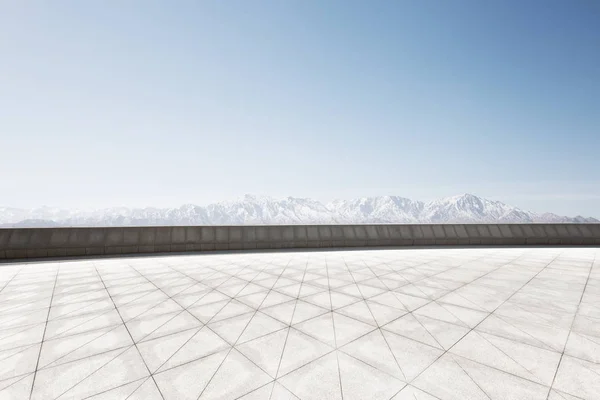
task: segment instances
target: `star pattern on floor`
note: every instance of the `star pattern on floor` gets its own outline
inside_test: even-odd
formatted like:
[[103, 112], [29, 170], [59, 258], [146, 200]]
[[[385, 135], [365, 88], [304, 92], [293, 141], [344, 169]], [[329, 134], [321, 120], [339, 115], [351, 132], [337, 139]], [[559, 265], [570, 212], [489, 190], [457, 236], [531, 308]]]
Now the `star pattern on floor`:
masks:
[[143, 399], [150, 400], [213, 399], [318, 400], [485, 399], [590, 399], [600, 399], [600, 251], [596, 248], [475, 248], [467, 249], [423, 249], [281, 252], [248, 252], [70, 260], [0, 264], [0, 399]]

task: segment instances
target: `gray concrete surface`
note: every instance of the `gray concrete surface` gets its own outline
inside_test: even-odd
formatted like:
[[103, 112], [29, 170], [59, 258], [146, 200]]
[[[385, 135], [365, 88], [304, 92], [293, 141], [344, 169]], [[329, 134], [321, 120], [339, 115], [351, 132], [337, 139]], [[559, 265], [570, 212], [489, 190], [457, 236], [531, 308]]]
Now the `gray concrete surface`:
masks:
[[[600, 247], [385, 249], [365, 251], [321, 251], [206, 254], [98, 259], [13, 262], [0, 265], [0, 399], [179, 400], [534, 400], [600, 400]], [[124, 230], [114, 234], [118, 246], [129, 234]], [[211, 228], [215, 238], [232, 231]], [[185, 245], [188, 237], [179, 232], [177, 241]], [[194, 243], [203, 231], [195, 228]], [[244, 236], [253, 228], [238, 229]], [[332, 227], [330, 241], [338, 234]], [[61, 236], [61, 244], [73, 236]], [[441, 235], [439, 227], [430, 231]]]
[[537, 245], [600, 245], [600, 224], [464, 224], [424, 225], [340, 225], [286, 226], [280, 225], [258, 226], [117, 227], [95, 228], [50, 228], [0, 229], [0, 259], [11, 259], [97, 255], [227, 250], [257, 249], [404, 246], [416, 246]]

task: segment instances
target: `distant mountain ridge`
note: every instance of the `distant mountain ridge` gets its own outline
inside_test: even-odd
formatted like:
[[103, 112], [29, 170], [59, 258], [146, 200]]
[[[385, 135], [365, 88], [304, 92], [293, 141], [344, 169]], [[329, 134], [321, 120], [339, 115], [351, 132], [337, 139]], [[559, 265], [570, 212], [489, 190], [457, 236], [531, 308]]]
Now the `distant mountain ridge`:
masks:
[[98, 226], [144, 226], [167, 225], [232, 225], [255, 224], [349, 224], [372, 223], [564, 223], [592, 223], [600, 221], [594, 218], [561, 216], [550, 213], [539, 214], [523, 210], [498, 201], [493, 201], [470, 194], [464, 194], [426, 202], [416, 201], [406, 198], [395, 196], [366, 197], [349, 200], [336, 200], [327, 204], [311, 199], [290, 197], [279, 199], [247, 195], [240, 199], [202, 206], [187, 204], [177, 208], [110, 208], [92, 211], [69, 210], [46, 207], [31, 209], [6, 208], [0, 207], [0, 227]]

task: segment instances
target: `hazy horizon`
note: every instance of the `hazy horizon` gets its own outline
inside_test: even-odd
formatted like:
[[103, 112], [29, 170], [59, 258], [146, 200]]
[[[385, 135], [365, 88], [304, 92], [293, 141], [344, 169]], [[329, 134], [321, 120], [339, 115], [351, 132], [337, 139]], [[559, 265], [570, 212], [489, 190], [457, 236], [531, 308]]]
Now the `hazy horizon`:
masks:
[[47, 209], [78, 211], [86, 213], [107, 210], [123, 208], [133, 210], [156, 209], [160, 210], [171, 209], [178, 209], [190, 205], [204, 207], [228, 203], [251, 201], [255, 199], [261, 200], [266, 199], [270, 201], [281, 201], [289, 199], [304, 199], [318, 202], [322, 205], [327, 206], [337, 201], [352, 201], [362, 199], [375, 199], [387, 197], [391, 197], [404, 198], [412, 201], [421, 202], [425, 204], [445, 199], [456, 198], [466, 196], [474, 196], [486, 200], [493, 201], [528, 212], [532, 212], [540, 215], [548, 213], [566, 217], [577, 217], [594, 218], [598, 219], [599, 215], [567, 214], [562, 214], [553, 210], [535, 210], [515, 204], [471, 193], [464, 192], [448, 196], [444, 196], [436, 198], [426, 199], [412, 198], [407, 196], [397, 195], [366, 196], [346, 197], [340, 197], [324, 200], [306, 196], [274, 196], [252, 193], [248, 193], [227, 199], [223, 199], [206, 203], [199, 203], [191, 202], [169, 205], [157, 206], [159, 205], [110, 205], [99, 207], [64, 207], [49, 205], [40, 205], [36, 207], [11, 207], [0, 203], [0, 208], [8, 208], [26, 210]]

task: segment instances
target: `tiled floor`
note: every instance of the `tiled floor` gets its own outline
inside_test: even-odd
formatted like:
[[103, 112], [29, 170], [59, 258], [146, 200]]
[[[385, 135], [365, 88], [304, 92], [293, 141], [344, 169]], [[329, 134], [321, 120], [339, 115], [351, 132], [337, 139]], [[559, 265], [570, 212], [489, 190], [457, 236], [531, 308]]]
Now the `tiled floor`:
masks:
[[173, 256], [7, 264], [0, 264], [0, 399], [168, 399], [300, 399], [304, 400], [505, 399], [600, 399], [600, 248], [498, 248], [494, 249], [423, 249], [320, 252], [277, 252]]

